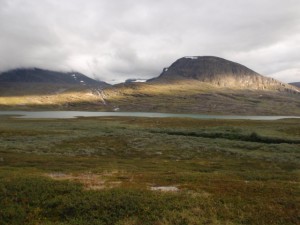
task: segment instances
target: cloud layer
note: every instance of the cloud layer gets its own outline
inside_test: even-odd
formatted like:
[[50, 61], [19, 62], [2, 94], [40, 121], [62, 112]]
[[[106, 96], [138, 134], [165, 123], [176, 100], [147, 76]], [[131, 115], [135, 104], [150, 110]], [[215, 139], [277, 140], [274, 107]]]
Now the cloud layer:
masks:
[[214, 55], [238, 62], [264, 75], [270, 76], [285, 82], [300, 81], [300, 0], [294, 0], [194, 0], [121, 0], [0, 0], [0, 71], [20, 67], [39, 67], [56, 70], [75, 70], [86, 74], [91, 77], [110, 82], [122, 81], [128, 78], [149, 78], [159, 75], [162, 69], [180, 57], [188, 55]]

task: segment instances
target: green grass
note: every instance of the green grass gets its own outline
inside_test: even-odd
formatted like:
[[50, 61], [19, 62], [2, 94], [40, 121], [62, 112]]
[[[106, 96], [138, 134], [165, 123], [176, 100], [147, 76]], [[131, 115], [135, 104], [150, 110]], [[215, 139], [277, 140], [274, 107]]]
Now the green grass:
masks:
[[[165, 118], [86, 118], [62, 120], [29, 120], [0, 117], [0, 224], [159, 224], [299, 224], [299, 220], [300, 137], [299, 130], [300, 120], [259, 121], [227, 120], [204, 120]], [[159, 186], [178, 187], [178, 192], [163, 192], [151, 191], [151, 187]]]

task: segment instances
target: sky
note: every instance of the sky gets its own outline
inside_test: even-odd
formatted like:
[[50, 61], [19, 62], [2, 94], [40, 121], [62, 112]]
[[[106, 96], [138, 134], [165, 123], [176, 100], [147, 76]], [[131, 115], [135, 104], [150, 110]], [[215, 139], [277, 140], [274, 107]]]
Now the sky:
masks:
[[150, 78], [158, 76], [164, 68], [183, 56], [216, 56], [240, 63], [263, 75], [275, 78], [284, 82], [291, 82], [300, 81], [300, 0], [141, 0], [0, 0], [0, 71], [22, 67], [37, 67], [54, 70], [82, 72], [90, 77], [112, 83], [121, 82], [130, 78]]

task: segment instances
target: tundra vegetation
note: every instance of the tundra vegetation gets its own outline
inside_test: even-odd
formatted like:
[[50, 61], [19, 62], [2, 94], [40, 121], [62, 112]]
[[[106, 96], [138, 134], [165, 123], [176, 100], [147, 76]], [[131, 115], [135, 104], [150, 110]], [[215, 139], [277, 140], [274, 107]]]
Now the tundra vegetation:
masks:
[[43, 119], [21, 119], [1, 116], [0, 124], [0, 224], [44, 224], [49, 225], [78, 224], [156, 224], [160, 225], [173, 224], [258, 224], [300, 224], [299, 202], [300, 120], [294, 119], [271, 121], [229, 120], [211, 120], [167, 118], [109, 118]]

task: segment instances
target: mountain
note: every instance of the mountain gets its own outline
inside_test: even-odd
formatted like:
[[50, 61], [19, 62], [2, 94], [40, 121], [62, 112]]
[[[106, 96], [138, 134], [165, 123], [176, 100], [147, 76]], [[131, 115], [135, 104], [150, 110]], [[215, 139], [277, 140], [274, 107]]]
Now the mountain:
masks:
[[44, 109], [51, 109], [55, 110], [60, 109], [67, 109], [76, 108], [86, 110], [104, 104], [104, 100], [102, 94], [103, 89], [110, 86], [110, 85], [104, 82], [97, 81], [77, 72], [60, 72], [47, 70], [36, 68], [31, 68], [29, 69], [16, 69], [1, 73], [0, 76], [0, 109], [18, 109], [29, 110], [33, 108]]
[[293, 83], [289, 83], [290, 85], [295, 86], [299, 88], [300, 88], [300, 82], [295, 82]]
[[186, 113], [217, 114], [270, 115], [300, 115], [300, 92], [296, 87], [283, 83], [271, 78], [265, 77], [242, 65], [222, 58], [210, 56], [195, 56], [191, 57], [184, 57], [177, 60], [169, 67], [164, 69], [162, 73], [157, 77], [149, 80], [145, 83], [131, 83], [119, 84], [103, 90], [108, 104], [118, 108], [122, 111], [144, 111], [163, 112]]
[[150, 80], [147, 82], [158, 83], [170, 83], [186, 81], [198, 81], [221, 87], [225, 87], [241, 89], [256, 89], [263, 90], [267, 89], [286, 90], [291, 91], [296, 89], [292, 86], [288, 85], [271, 78], [267, 78], [248, 68], [240, 64], [222, 58], [211, 56], [192, 56], [180, 58], [169, 67], [164, 69], [159, 77]]
[[63, 73], [34, 69], [25, 72], [25, 77], [17, 74], [21, 72], [11, 72], [0, 75], [0, 109], [21, 110], [43, 109], [60, 110], [72, 110], [123, 111], [156, 112], [190, 113], [209, 114], [246, 115], [300, 115], [300, 92], [298, 88], [263, 76], [240, 64], [216, 57], [208, 56], [184, 57], [177, 60], [169, 67], [164, 69], [161, 75], [146, 82], [134, 82], [137, 80], [130, 80], [124, 83], [110, 86], [81, 76], [77, 73]]
[[47, 70], [36, 68], [31, 68], [29, 69], [16, 69], [1, 73], [0, 76], [0, 83], [47, 83], [58, 84], [81, 85], [97, 85], [103, 87], [109, 86], [106, 82], [97, 81], [77, 72], [66, 72], [68, 73]]

